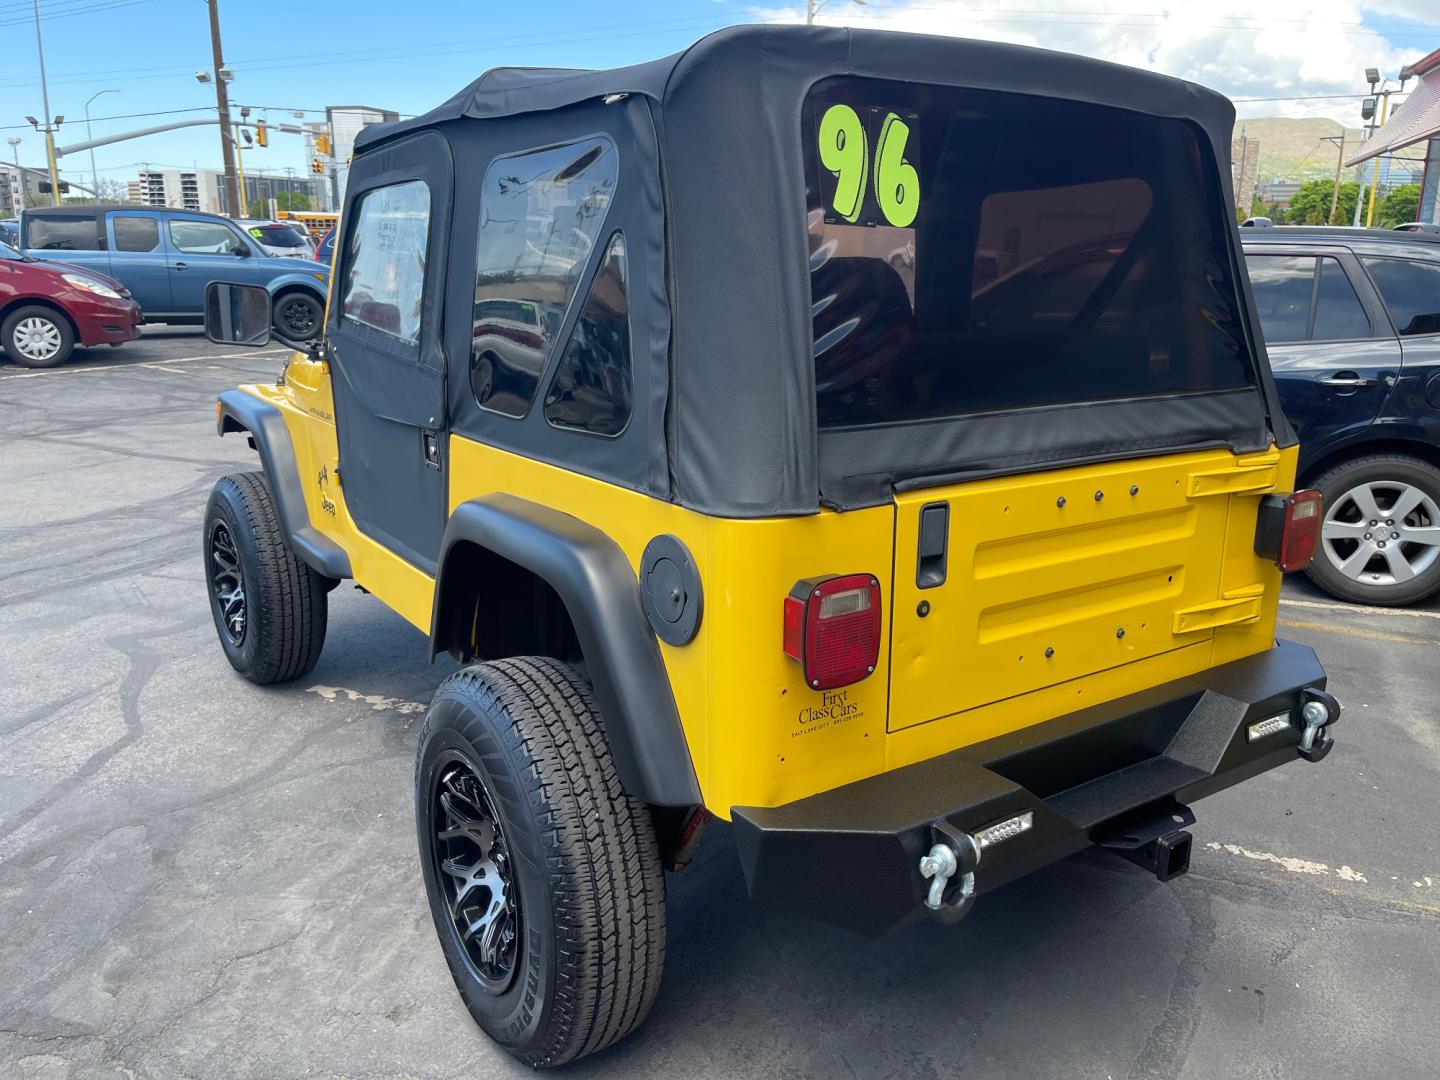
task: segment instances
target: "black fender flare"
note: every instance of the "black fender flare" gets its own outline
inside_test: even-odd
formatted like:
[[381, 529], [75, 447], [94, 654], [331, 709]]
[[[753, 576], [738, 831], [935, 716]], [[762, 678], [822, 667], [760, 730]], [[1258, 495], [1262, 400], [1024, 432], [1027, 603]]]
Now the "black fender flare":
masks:
[[288, 429], [278, 408], [239, 389], [221, 393], [217, 415], [217, 434], [223, 437], [228, 432], [242, 431], [249, 434], [257, 450], [290, 545], [296, 556], [326, 577], [340, 579], [353, 577], [348, 556], [341, 547], [312, 527], [301, 484], [296, 457]]
[[656, 806], [702, 806], [701, 793], [660, 650], [643, 610], [636, 573], [620, 548], [600, 530], [572, 516], [515, 496], [496, 492], [461, 504], [450, 516], [443, 534], [432, 613], [431, 658], [457, 644], [447, 640], [447, 571], [457, 564], [450, 558], [457, 544], [470, 543], [527, 569], [549, 584], [562, 600], [576, 632], [619, 776], [628, 793]]

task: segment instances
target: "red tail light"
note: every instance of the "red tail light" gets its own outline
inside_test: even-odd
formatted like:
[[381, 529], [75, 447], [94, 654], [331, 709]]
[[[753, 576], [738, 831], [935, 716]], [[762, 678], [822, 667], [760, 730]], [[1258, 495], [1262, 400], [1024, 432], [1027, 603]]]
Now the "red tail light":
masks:
[[1319, 542], [1323, 519], [1322, 498], [1318, 490], [1308, 489], [1293, 493], [1287, 501], [1277, 563], [1283, 572], [1301, 571], [1310, 564]]
[[1310, 564], [1319, 542], [1323, 518], [1322, 498], [1318, 491], [1306, 489], [1287, 496], [1277, 495], [1267, 496], [1262, 501], [1256, 531], [1255, 552], [1263, 557], [1272, 559], [1283, 572], [1301, 571]]
[[784, 601], [784, 649], [787, 655], [802, 664], [806, 683], [814, 689], [832, 689], [861, 681], [874, 671], [879, 652], [881, 619], [879, 582], [872, 574], [857, 574], [806, 579], [798, 581]]

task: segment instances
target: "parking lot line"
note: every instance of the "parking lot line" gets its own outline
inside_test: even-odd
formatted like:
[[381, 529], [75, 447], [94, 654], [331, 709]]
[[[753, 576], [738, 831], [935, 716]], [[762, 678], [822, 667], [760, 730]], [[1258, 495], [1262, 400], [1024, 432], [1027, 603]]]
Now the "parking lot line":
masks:
[[288, 350], [281, 349], [214, 354], [213, 353], [171, 358], [156, 362], [139, 362], [133, 361], [116, 364], [101, 364], [85, 367], [64, 367], [0, 374], [0, 381], [48, 376], [124, 370], [128, 368], [139, 367], [153, 368], [157, 366], [208, 360], [271, 357], [283, 356]]
[[1440, 619], [1440, 611], [1435, 611], [1367, 606], [1354, 604], [1304, 600], [1281, 597], [1279, 601], [1281, 606], [1287, 606], [1359, 614], [1378, 615], [1396, 617], [1415, 617]]
[[1427, 646], [1440, 646], [1440, 639], [1419, 638], [1343, 626], [1332, 623], [1279, 619], [1279, 625], [1290, 628], [1338, 634], [1378, 641], [1384, 641]]

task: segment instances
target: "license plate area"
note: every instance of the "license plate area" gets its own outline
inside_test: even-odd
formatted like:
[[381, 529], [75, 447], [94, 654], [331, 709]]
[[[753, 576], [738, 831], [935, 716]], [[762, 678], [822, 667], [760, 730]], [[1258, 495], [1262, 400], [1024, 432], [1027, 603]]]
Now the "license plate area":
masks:
[[[1076, 682], [1078, 698], [1087, 676], [1213, 638], [1215, 619], [1191, 618], [1182, 627], [1176, 611], [1198, 610], [1217, 601], [1230, 493], [1193, 477], [1225, 476], [1237, 459], [1222, 450], [992, 479], [898, 495], [893, 596], [889, 729], [897, 730], [1066, 682]], [[920, 562], [922, 510], [943, 502], [948, 507], [944, 583], [928, 588]]]

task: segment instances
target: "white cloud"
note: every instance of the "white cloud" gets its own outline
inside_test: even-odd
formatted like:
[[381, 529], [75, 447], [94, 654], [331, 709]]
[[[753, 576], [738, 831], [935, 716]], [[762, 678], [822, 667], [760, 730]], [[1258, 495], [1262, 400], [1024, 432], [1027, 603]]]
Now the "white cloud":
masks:
[[[1363, 70], [1374, 66], [1393, 77], [1400, 68], [1440, 46], [1440, 13], [1434, 0], [1312, 0], [1308, 8], [1257, 7], [1247, 0], [1207, 0], [1165, 7], [1136, 0], [873, 0], [861, 7], [848, 0], [829, 0], [815, 21], [822, 23], [998, 40], [1083, 54], [1192, 80], [1239, 99], [1284, 97], [1292, 100], [1236, 103], [1241, 115], [1329, 116], [1358, 127], [1358, 99], [1322, 100], [1319, 96], [1357, 94], [1365, 90]], [[799, 22], [804, 20], [804, 7], [752, 8], [752, 14], [763, 21]]]

